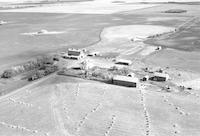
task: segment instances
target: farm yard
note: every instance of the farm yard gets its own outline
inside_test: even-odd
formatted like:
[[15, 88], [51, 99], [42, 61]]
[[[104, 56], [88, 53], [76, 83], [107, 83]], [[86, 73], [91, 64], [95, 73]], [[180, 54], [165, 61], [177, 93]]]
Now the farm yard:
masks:
[[[111, 0], [79, 1], [66, 0], [58, 2], [43, 2], [39, 0], [31, 3], [17, 3], [4, 6], [0, 5], [0, 75], [0, 136], [200, 136], [200, 97], [199, 86], [200, 82], [199, 37], [199, 21], [200, 5], [196, 3], [157, 3], [153, 0], [149, 3], [132, 2], [132, 0], [116, 1]], [[134, 82], [135, 86], [129, 86], [128, 82]], [[161, 75], [156, 78], [156, 74]], [[115, 77], [121, 77], [121, 80]]]

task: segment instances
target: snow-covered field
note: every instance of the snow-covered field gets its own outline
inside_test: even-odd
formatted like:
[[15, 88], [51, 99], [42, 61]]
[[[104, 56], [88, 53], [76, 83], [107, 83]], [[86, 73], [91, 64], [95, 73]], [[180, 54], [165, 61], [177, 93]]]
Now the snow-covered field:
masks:
[[174, 31], [175, 28], [171, 27], [167, 27], [158, 25], [119, 25], [121, 26], [116, 26], [108, 27], [104, 28], [100, 35], [101, 37], [101, 41], [89, 48], [93, 50], [97, 50], [103, 53], [107, 52], [108, 53], [112, 52], [119, 53], [121, 57], [127, 57], [127, 55], [133, 55], [134, 53], [134, 58], [136, 58], [136, 54], [143, 57], [149, 55], [154, 52], [155, 52], [155, 47], [149, 46], [148, 47], [142, 42], [149, 36], [166, 33], [169, 32]]
[[101, 35], [101, 36], [103, 39], [112, 40], [120, 38], [126, 39], [137, 38], [145, 39], [146, 38], [149, 36], [157, 34], [161, 34], [167, 32], [173, 31], [175, 29], [172, 27], [168, 27], [152, 25], [126, 25], [122, 26], [115, 26], [107, 28], [104, 29]]
[[[0, 2], [5, 2], [16, 3], [31, 2], [36, 2], [45, 1], [43, 0], [0, 0]], [[169, 0], [119, 0], [122, 2], [166, 2]], [[189, 2], [193, 0], [174, 0], [172, 1], [179, 2]], [[116, 0], [94, 0], [96, 1], [111, 2], [118, 1]], [[51, 1], [57, 1], [55, 0], [48, 0]], [[66, 0], [62, 0], [60, 1], [64, 1]], [[196, 0], [194, 1], [198, 1], [200, 0]]]
[[146, 19], [148, 20], [147, 21], [155, 22], [154, 21], [156, 22], [157, 21], [164, 21], [177, 20], [186, 20], [186, 17], [177, 17], [179, 18], [175, 17], [150, 17]]
[[[16, 93], [4, 98], [0, 100], [0, 135], [3, 136], [65, 136], [127, 136], [141, 136], [148, 135], [153, 136], [157, 135], [162, 136], [199, 136], [200, 119], [198, 114], [200, 110], [199, 105], [199, 98], [193, 95], [183, 96], [177, 96], [179, 95], [146, 90], [145, 88], [137, 89], [122, 87], [89, 81], [85, 81], [73, 78], [69, 78], [67, 82], [55, 84], [42, 83], [42, 85], [35, 88], [31, 88], [22, 89]], [[53, 82], [59, 80], [65, 77], [57, 77], [51, 81]]]
[[1, 10], [1, 12], [31, 12], [48, 13], [71, 13], [90, 14], [110, 14], [118, 12], [133, 10], [145, 8], [156, 6], [158, 4], [139, 4], [123, 5], [115, 3], [110, 2], [110, 1], [101, 0], [97, 0], [95, 1], [83, 2], [71, 3], [53, 4], [49, 5], [44, 5], [41, 7], [37, 7], [21, 9], [15, 9], [5, 10]]
[[[73, 2], [68, 3], [67, 0], [66, 1], [66, 3], [58, 4], [60, 3], [54, 4], [44, 4], [39, 6], [28, 8], [24, 8], [16, 9], [12, 6], [13, 9], [9, 10], [1, 10], [1, 12], [30, 12], [49, 13], [70, 13], [89, 14], [109, 14], [126, 11], [135, 10], [157, 6], [160, 4], [140, 4], [137, 2], [169, 2], [166, 0], [122, 0], [118, 2], [116, 1], [118, 0], [97, 0], [89, 1]], [[27, 2], [31, 3], [36, 2], [42, 2], [42, 0], [0, 0], [0, 5], [5, 4], [12, 4], [16, 3], [15, 4]], [[192, 2], [189, 0], [175, 0], [175, 2]], [[48, 0], [51, 1], [55, 1], [53, 0]], [[64, 1], [66, 0], [61, 0]], [[200, 0], [195, 0], [198, 1]], [[17, 4], [16, 7], [18, 6]]]
[[66, 33], [63, 31], [54, 31], [40, 30], [42, 31], [35, 32], [21, 33], [21, 35], [35, 36], [44, 35], [53, 35]]
[[200, 78], [196, 79], [190, 81], [186, 81], [178, 84], [186, 87], [190, 87], [194, 89], [199, 90], [200, 88]]

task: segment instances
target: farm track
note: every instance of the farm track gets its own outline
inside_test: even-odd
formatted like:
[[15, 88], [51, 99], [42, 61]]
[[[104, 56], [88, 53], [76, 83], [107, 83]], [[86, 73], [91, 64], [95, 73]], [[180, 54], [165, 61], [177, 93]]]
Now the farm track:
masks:
[[199, 22], [199, 18], [197, 17], [192, 17], [192, 18], [180, 25], [176, 28], [177, 30], [177, 32], [169, 36], [170, 38], [174, 38], [178, 35], [185, 30], [186, 30], [190, 28], [195, 24]]
[[[51, 100], [51, 107], [54, 117], [55, 125], [57, 129], [57, 131], [63, 135], [64, 136], [72, 136], [67, 130], [66, 128], [65, 130], [63, 119], [62, 119], [60, 111], [57, 109], [57, 107], [59, 103], [61, 96], [59, 95], [58, 97], [57, 94], [56, 96], [57, 92], [53, 92], [52, 91], [52, 96], [50, 102]], [[59, 91], [58, 94], [59, 93], [60, 93]], [[56, 87], [57, 89], [57, 86]]]

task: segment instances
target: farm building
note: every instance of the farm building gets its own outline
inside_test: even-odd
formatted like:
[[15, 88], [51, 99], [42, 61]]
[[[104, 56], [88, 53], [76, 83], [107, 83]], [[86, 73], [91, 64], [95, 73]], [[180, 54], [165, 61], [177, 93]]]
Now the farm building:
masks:
[[83, 51], [79, 49], [70, 48], [69, 50], [68, 48], [68, 55], [71, 56], [78, 56], [82, 55]]
[[155, 72], [153, 78], [154, 81], [167, 81], [169, 79], [169, 75], [164, 73]]
[[114, 76], [113, 79], [113, 84], [122, 86], [131, 87], [137, 87], [137, 86], [139, 82], [138, 78], [124, 76], [118, 75], [116, 76]]
[[163, 47], [159, 46], [155, 49], [157, 50], [161, 50], [162, 48]]
[[0, 25], [6, 24], [8, 23], [2, 20], [0, 20]]
[[130, 60], [121, 59], [117, 59], [115, 63], [116, 64], [127, 65], [131, 65], [132, 63], [132, 61]]
[[147, 75], [143, 77], [142, 80], [143, 81], [148, 81], [149, 80], [149, 76]]
[[130, 73], [126, 75], [129, 77], [135, 77], [135, 73]]
[[36, 33], [39, 34], [43, 34], [48, 33], [48, 31], [44, 29], [41, 30]]
[[83, 70], [84, 68], [85, 67], [81, 64], [75, 64], [69, 67], [72, 69], [77, 70]]
[[93, 57], [96, 56], [100, 56], [100, 52], [94, 51], [93, 52], [89, 52], [88, 55], [89, 56]]
[[70, 47], [70, 50], [69, 48], [67, 53], [62, 56], [65, 58], [74, 59], [78, 59], [76, 60], [83, 58], [84, 56], [83, 51], [81, 50], [72, 48], [72, 50]]

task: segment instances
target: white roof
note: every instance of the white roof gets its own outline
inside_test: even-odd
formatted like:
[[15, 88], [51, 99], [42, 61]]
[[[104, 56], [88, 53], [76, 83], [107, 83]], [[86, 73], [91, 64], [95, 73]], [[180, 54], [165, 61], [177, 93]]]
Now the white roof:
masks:
[[68, 51], [74, 51], [81, 52], [83, 50], [73, 48], [69, 48]]
[[128, 63], [131, 64], [133, 62], [131, 60], [121, 59], [117, 59], [116, 62]]
[[44, 29], [43, 29], [38, 32], [39, 33], [47, 33], [48, 31]]
[[89, 54], [99, 54], [101, 52], [96, 51], [93, 51], [89, 52]]
[[165, 73], [162, 73], [156, 72], [155, 71], [154, 76], [161, 77], [169, 78], [169, 75]]
[[134, 77], [130, 77], [118, 75], [117, 75], [113, 77], [113, 80], [123, 81], [132, 82], [134, 83], [139, 82], [139, 79]]

